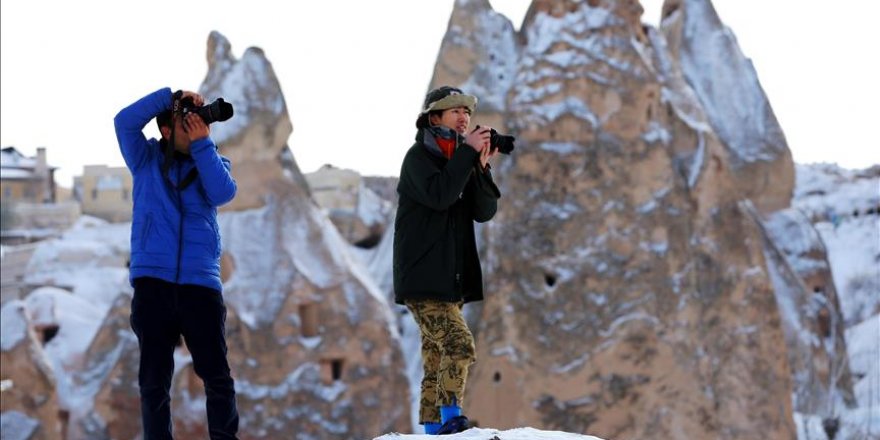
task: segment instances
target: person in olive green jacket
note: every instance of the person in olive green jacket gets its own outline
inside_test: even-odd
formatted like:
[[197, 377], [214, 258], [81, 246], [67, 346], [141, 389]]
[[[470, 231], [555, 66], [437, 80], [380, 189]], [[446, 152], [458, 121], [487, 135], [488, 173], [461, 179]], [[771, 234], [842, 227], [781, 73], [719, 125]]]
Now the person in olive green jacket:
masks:
[[490, 126], [467, 132], [478, 99], [452, 87], [444, 86], [429, 92], [417, 121], [416, 141], [403, 160], [398, 187], [399, 202], [395, 223], [393, 269], [396, 302], [407, 306], [420, 329], [424, 375], [421, 386], [420, 421], [427, 433], [448, 433], [467, 425], [467, 419], [461, 415], [461, 405], [469, 367], [475, 360], [474, 339], [462, 315], [462, 304], [483, 299], [482, 273], [474, 233], [474, 222], [486, 222], [495, 215], [500, 193], [491, 176], [489, 160], [499, 150], [490, 148]]

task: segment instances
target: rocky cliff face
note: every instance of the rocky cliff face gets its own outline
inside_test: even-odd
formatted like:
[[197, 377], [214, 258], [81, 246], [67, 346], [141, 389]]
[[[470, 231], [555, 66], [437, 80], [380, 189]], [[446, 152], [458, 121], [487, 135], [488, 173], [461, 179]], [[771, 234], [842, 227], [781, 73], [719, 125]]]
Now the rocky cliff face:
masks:
[[[488, 228], [486, 270], [490, 294], [478, 323], [478, 360], [469, 383], [466, 412], [484, 425], [502, 428], [523, 425], [590, 433], [609, 438], [794, 438], [788, 361], [775, 355], [785, 342], [757, 222], [748, 213], [750, 190], [740, 183], [740, 166], [725, 138], [713, 125], [714, 108], [703, 104], [676, 51], [661, 34], [640, 24], [641, 6], [635, 1], [534, 1], [523, 25], [515, 78], [505, 98], [504, 108], [492, 107], [518, 136], [518, 148], [512, 157], [497, 161], [503, 196], [498, 215]], [[454, 35], [475, 17], [492, 15], [486, 4], [458, 0], [448, 33]], [[451, 64], [451, 52], [441, 50], [438, 66]], [[463, 83], [451, 83], [477, 95]], [[481, 123], [479, 109], [474, 123]]]

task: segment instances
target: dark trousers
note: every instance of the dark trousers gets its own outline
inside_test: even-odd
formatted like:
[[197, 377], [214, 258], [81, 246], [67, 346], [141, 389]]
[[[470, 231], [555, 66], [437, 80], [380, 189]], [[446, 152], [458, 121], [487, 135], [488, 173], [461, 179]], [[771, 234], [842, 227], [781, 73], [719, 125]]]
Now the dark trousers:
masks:
[[191, 354], [195, 373], [203, 380], [207, 399], [206, 406], [210, 439], [235, 439], [238, 429], [239, 419], [235, 401], [234, 385], [226, 357], [225, 326], [226, 310], [221, 293], [211, 288], [193, 285], [181, 285], [143, 276], [135, 280], [130, 320], [132, 328], [137, 336], [140, 349], [139, 381], [144, 440], [172, 439], [172, 434], [169, 393], [174, 367], [173, 352], [182, 335]]

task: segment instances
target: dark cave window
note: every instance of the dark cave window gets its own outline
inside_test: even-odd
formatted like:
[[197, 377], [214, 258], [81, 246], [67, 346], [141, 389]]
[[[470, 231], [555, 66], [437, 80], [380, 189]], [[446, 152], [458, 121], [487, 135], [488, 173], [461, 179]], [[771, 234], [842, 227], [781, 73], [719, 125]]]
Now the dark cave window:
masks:
[[340, 358], [334, 358], [330, 359], [321, 360], [321, 372], [322, 380], [326, 386], [333, 383], [333, 382], [341, 380], [344, 368], [344, 359]]
[[44, 345], [51, 341], [57, 334], [59, 330], [59, 325], [48, 325], [38, 329], [40, 333], [41, 338], [43, 345]]
[[371, 234], [371, 235], [361, 240], [354, 243], [356, 247], [364, 249], [371, 249], [380, 243], [382, 236], [379, 234]]

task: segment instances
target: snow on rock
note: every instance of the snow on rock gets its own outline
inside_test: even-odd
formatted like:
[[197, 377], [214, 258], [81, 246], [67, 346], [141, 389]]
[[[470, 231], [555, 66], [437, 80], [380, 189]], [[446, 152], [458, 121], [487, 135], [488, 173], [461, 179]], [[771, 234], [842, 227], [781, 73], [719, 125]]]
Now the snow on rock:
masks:
[[101, 314], [106, 313], [111, 303], [120, 292], [131, 291], [128, 276], [127, 262], [130, 246], [130, 223], [110, 224], [98, 219], [85, 216], [78, 220], [76, 224], [59, 238], [46, 240], [39, 243], [29, 263], [25, 280], [29, 285], [57, 287], [68, 291], [80, 300], [90, 303]]
[[602, 87], [622, 92], [624, 87], [619, 77], [646, 78], [653, 75], [650, 67], [637, 57], [620, 56], [633, 48], [633, 38], [601, 31], [627, 25], [627, 20], [615, 12], [614, 5], [582, 2], [548, 12], [549, 7], [531, 9], [521, 31], [525, 36], [525, 44], [509, 108], [516, 116], [513, 125], [519, 129], [528, 131], [538, 126], [544, 126], [567, 116], [588, 122], [594, 130], [616, 115], [620, 108], [619, 97], [613, 93], [608, 93], [606, 103], [601, 109], [592, 108], [582, 94], [575, 91], [578, 83], [573, 80], [583, 76]]
[[[880, 192], [880, 166], [876, 165], [863, 170], [847, 170], [833, 164], [797, 164], [796, 169], [796, 186], [792, 206], [813, 224], [827, 252], [827, 261], [839, 299], [848, 353], [846, 357], [851, 373], [856, 406], [848, 408], [837, 404], [827, 407], [833, 413], [822, 416], [795, 414], [800, 439], [826, 439], [821, 424], [825, 418], [837, 418], [840, 428], [835, 438], [854, 439], [873, 438], [880, 429], [880, 413], [875, 409], [880, 399], [880, 293]], [[806, 250], [803, 234], [785, 235], [792, 243], [788, 248]]]
[[366, 225], [370, 226], [385, 225], [388, 221], [391, 209], [391, 203], [379, 197], [380, 196], [367, 187], [362, 181], [359, 187], [358, 194], [359, 195], [357, 203], [356, 212], [357, 217]]
[[[707, 139], [711, 142], [717, 142], [717, 137], [709, 123], [706, 113], [700, 104], [693, 89], [687, 83], [679, 65], [672, 57], [669, 47], [663, 35], [654, 29], [649, 29], [648, 38], [651, 44], [653, 56], [652, 60], [663, 86], [661, 93], [661, 102], [670, 107], [679, 121], [695, 133], [696, 139], [694, 143], [686, 148], [677, 147], [676, 152], [676, 159], [677, 165], [687, 176], [688, 186], [693, 188], [697, 185], [706, 159]], [[670, 141], [668, 130], [653, 120], [649, 125], [649, 131], [643, 135], [643, 139], [651, 143], [655, 137], [663, 138], [663, 144], [668, 145]], [[660, 135], [655, 134], [660, 130]]]
[[864, 170], [852, 170], [839, 167], [835, 164], [820, 163], [818, 164], [797, 164], [796, 169], [796, 184], [793, 205], [802, 211], [815, 222], [822, 221], [837, 221], [860, 214], [868, 214], [870, 210], [876, 213], [880, 205], [880, 164]]
[[799, 272], [809, 272], [828, 269], [827, 263], [824, 259], [808, 258], [808, 255], [825, 254], [826, 250], [818, 232], [798, 210], [783, 210], [770, 215], [765, 224], [770, 234], [781, 249], [786, 255], [793, 268]]
[[211, 136], [216, 143], [221, 144], [234, 137], [251, 125], [256, 114], [263, 112], [278, 116], [286, 112], [286, 105], [282, 94], [274, 92], [280, 88], [272, 68], [261, 49], [252, 47], [246, 50], [240, 60], [236, 60], [232, 54], [230, 41], [218, 32], [214, 31], [210, 34], [208, 42], [209, 50], [208, 56], [209, 70], [200, 91], [205, 98], [207, 104], [221, 97], [234, 106], [234, 117], [222, 123], [212, 125]]
[[32, 418], [18, 411], [4, 411], [0, 416], [0, 430], [3, 440], [30, 440], [40, 426], [40, 421]]
[[[849, 360], [851, 368], [858, 378], [855, 385], [855, 393], [860, 406], [867, 408], [880, 404], [880, 314], [876, 314], [862, 322], [847, 329], [846, 334], [849, 352]], [[875, 414], [875, 426], [880, 428], [880, 414]]]
[[[331, 288], [340, 284], [349, 276], [355, 276], [366, 287], [366, 291], [374, 300], [387, 305], [387, 298], [378, 289], [362, 264], [352, 256], [345, 241], [326, 216], [312, 203], [305, 203], [299, 206], [306, 209], [300, 214], [292, 217], [286, 207], [274, 205], [261, 209], [221, 215], [220, 221], [224, 245], [235, 262], [235, 272], [226, 284], [227, 300], [234, 303], [241, 319], [251, 327], [256, 328], [273, 322], [291, 287], [289, 280], [304, 277], [303, 281], [322, 289]], [[286, 219], [277, 224], [281, 217]]]
[[672, 26], [666, 22], [678, 17], [665, 17], [663, 27], [670, 41], [680, 41], [679, 61], [685, 76], [706, 110], [714, 128], [739, 161], [751, 162], [760, 160], [772, 161], [789, 151], [780, 127], [759, 82], [757, 74], [751, 62], [742, 52], [731, 29], [724, 26], [710, 2], [706, 1], [683, 0], [678, 2], [684, 24], [679, 35], [673, 35]]
[[25, 303], [21, 301], [10, 301], [1, 308], [0, 313], [0, 347], [4, 351], [10, 350], [24, 340], [28, 335], [28, 329], [27, 308]]
[[503, 111], [506, 107], [507, 94], [514, 82], [519, 55], [514, 27], [508, 18], [494, 11], [486, 0], [456, 0], [449, 26], [442, 42], [430, 88], [454, 84], [467, 93], [479, 97], [478, 112], [492, 112]]
[[25, 300], [35, 326], [39, 327], [58, 326], [58, 332], [44, 347], [49, 357], [57, 367], [56, 370], [63, 371], [69, 368], [86, 349], [100, 325], [105, 313], [106, 306], [92, 303], [65, 290], [52, 287], [42, 287], [31, 292]]
[[[243, 425], [272, 438], [295, 427], [304, 436], [328, 432], [348, 438], [361, 437], [369, 433], [401, 428], [410, 424], [409, 407], [395, 404], [396, 396], [408, 395], [397, 324], [387, 298], [370, 275], [365, 263], [353, 255], [348, 244], [324, 213], [301, 187], [288, 191], [278, 191], [263, 208], [221, 214], [220, 220], [225, 258], [232, 262], [224, 289], [229, 313], [227, 324], [230, 364], [235, 374]], [[197, 402], [202, 394], [188, 391], [190, 402]], [[192, 377], [180, 382], [179, 388], [198, 380]]]
[[835, 284], [838, 288], [845, 321], [848, 325], [852, 325], [880, 312], [880, 216], [846, 219], [837, 226], [827, 222], [818, 223], [816, 227], [827, 247]]
[[792, 159], [783, 133], [751, 62], [741, 51], [732, 30], [724, 26], [710, 1], [700, 0], [668, 0], [664, 5], [664, 14], [661, 27], [673, 56], [681, 67], [684, 76], [705, 111], [711, 125], [728, 152], [731, 169], [740, 186], [763, 214], [788, 207], [794, 184], [794, 171]]
[[815, 225], [827, 250], [835, 285], [839, 293], [842, 310], [847, 326], [854, 325], [880, 312], [880, 165], [863, 170], [847, 170], [831, 164], [813, 164], [797, 166], [797, 185], [792, 205], [804, 213]]
[[41, 287], [30, 293], [25, 301], [31, 314], [34, 326], [39, 329], [55, 328], [57, 332], [43, 347], [55, 374], [59, 403], [62, 408], [71, 408], [76, 406], [73, 399], [77, 393], [74, 374], [83, 367], [84, 355], [100, 326], [108, 307], [103, 304], [98, 305], [65, 290], [52, 287]]
[[852, 389], [853, 376], [847, 358], [845, 331], [838, 292], [833, 282], [825, 247], [817, 231], [805, 216], [797, 209], [789, 208], [774, 213], [761, 223], [766, 234], [764, 253], [782, 318], [789, 364], [794, 385], [794, 411], [828, 417], [836, 412], [836, 408], [852, 407], [856, 403]]
[[218, 144], [221, 154], [230, 159], [232, 166], [232, 173], [238, 188], [236, 196], [223, 210], [239, 210], [256, 208], [264, 205], [274, 187], [302, 183], [290, 181], [302, 177], [290, 153], [287, 141], [293, 129], [281, 87], [272, 66], [261, 49], [253, 47], [247, 49], [239, 60], [231, 54], [231, 44], [224, 36], [215, 31], [208, 37], [208, 73], [199, 91], [205, 98], [207, 103], [221, 97], [234, 106], [234, 116], [226, 121], [212, 124], [211, 137]]

